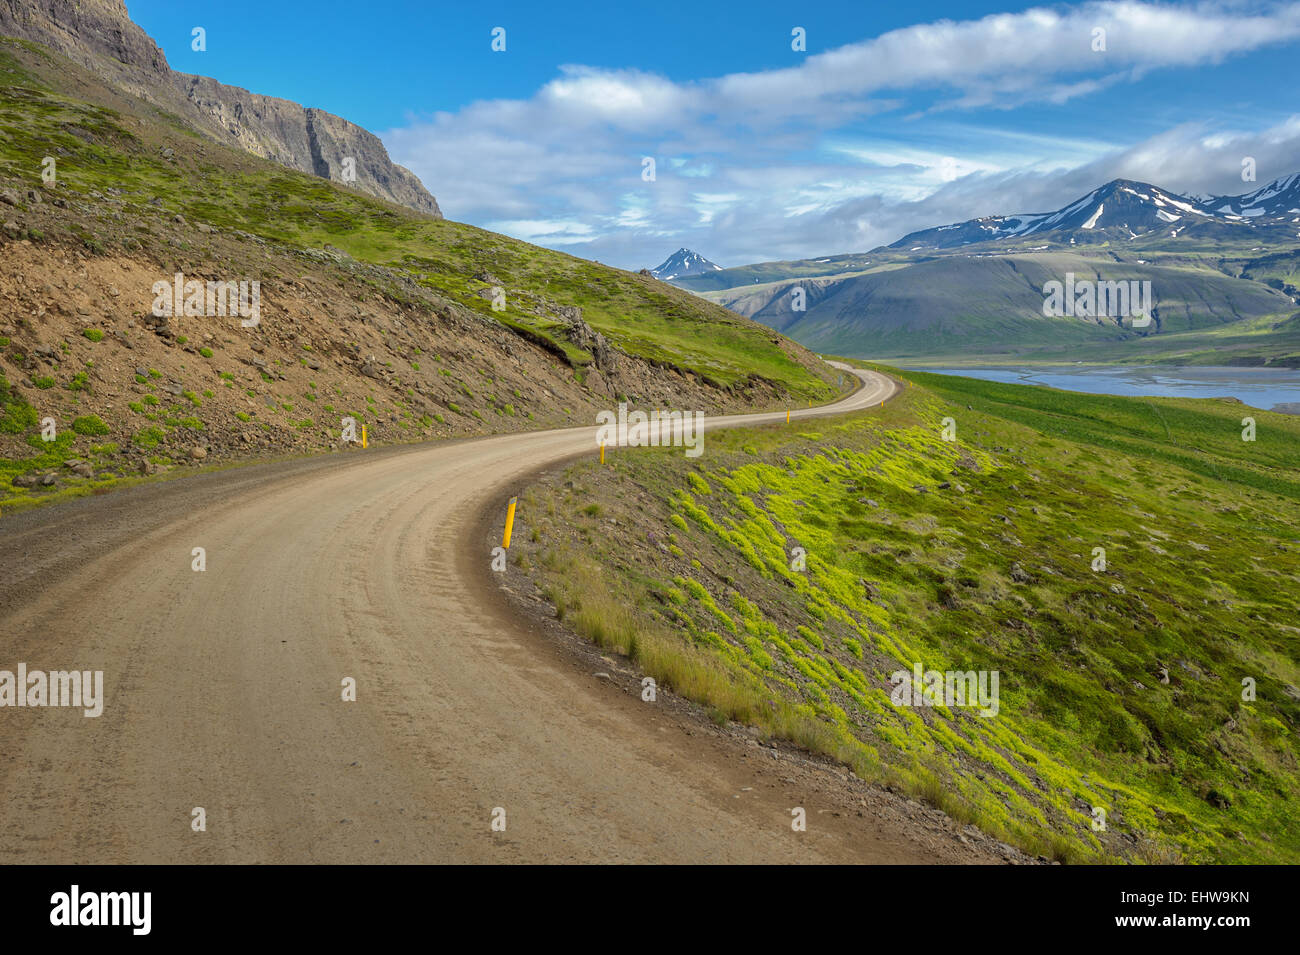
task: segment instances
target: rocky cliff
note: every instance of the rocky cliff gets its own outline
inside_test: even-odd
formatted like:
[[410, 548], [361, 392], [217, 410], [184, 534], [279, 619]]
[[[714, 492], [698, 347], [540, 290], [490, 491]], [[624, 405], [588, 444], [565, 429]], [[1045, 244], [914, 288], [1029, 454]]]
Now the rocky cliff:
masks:
[[171, 70], [160, 47], [130, 19], [124, 0], [0, 0], [0, 34], [37, 42], [97, 72], [105, 81], [171, 112], [209, 138], [321, 177], [343, 183], [345, 157], [355, 160], [355, 178], [347, 184], [361, 191], [440, 218], [438, 203], [411, 171], [392, 162], [378, 137], [348, 121], [324, 111]]

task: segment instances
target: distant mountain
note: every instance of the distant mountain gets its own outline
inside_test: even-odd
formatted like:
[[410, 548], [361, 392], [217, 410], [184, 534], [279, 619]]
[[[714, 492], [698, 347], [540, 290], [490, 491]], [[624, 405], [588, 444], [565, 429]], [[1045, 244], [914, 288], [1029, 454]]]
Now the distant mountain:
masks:
[[1295, 223], [1300, 221], [1300, 173], [1296, 173], [1268, 184], [1260, 189], [1246, 195], [1233, 197], [1217, 197], [1205, 199], [1203, 205], [1214, 214], [1239, 216], [1251, 219], [1280, 219]]
[[984, 242], [1040, 236], [1060, 243], [1096, 243], [1110, 240], [1129, 241], [1150, 236], [1199, 238], [1237, 237], [1244, 228], [1269, 228], [1279, 236], [1293, 235], [1300, 218], [1300, 174], [1291, 175], [1243, 196], [1182, 196], [1143, 182], [1115, 179], [1054, 212], [989, 216], [910, 233], [888, 247], [900, 251], [947, 250]]
[[[1029, 357], [1047, 360], [1153, 360], [1175, 352], [1187, 355], [1190, 363], [1261, 363], [1282, 357], [1291, 368], [1300, 364], [1300, 328], [1287, 325], [1288, 316], [1298, 314], [1291, 295], [1266, 283], [1229, 275], [1214, 268], [1099, 255], [1093, 250], [1012, 253], [996, 255], [932, 255], [906, 266], [834, 276], [806, 277], [703, 293], [705, 297], [758, 321], [821, 353], [877, 358], [961, 357], [1006, 360]], [[1153, 322], [1142, 329], [1127, 316], [1051, 317], [1044, 314], [1045, 285], [1072, 275], [1083, 281], [1149, 282]], [[1261, 274], [1285, 274], [1295, 263], [1290, 260], [1273, 268], [1260, 268]]]
[[770, 261], [694, 273], [676, 273], [671, 282], [698, 294], [802, 278], [839, 276], [885, 267], [899, 267], [936, 254], [969, 254], [988, 255], [1051, 250], [1078, 250], [1090, 246], [1107, 252], [1143, 256], [1181, 255], [1255, 258], [1260, 247], [1277, 251], [1294, 249], [1300, 236], [1300, 172], [1274, 181], [1248, 194], [1233, 196], [1178, 194], [1147, 183], [1117, 178], [1054, 212], [994, 215], [913, 232], [893, 243], [868, 252], [835, 255], [803, 260]]
[[[1240, 196], [1183, 195], [1143, 182], [1117, 178], [1053, 212], [990, 216], [911, 233], [893, 244], [863, 253], [754, 264], [675, 275], [672, 283], [763, 323], [815, 350], [856, 357], [1009, 360], [1027, 357], [1050, 361], [1171, 361], [1196, 364], [1274, 364], [1300, 368], [1300, 175], [1295, 173]], [[1086, 283], [1139, 283], [1150, 290], [1152, 322], [1137, 326], [1129, 313], [1054, 318], [1043, 311], [1049, 283], [1069, 283], [1074, 277]]]
[[660, 265], [650, 271], [653, 276], [663, 281], [669, 281], [718, 271], [722, 271], [721, 267], [713, 263], [697, 253], [687, 248], [681, 248], [670, 256]]

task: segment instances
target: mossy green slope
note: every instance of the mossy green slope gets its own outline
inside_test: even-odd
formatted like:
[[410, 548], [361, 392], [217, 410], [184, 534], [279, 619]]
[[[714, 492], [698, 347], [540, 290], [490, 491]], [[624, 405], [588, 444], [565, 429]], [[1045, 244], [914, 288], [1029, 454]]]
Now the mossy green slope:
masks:
[[[1011, 841], [1064, 860], [1300, 861], [1296, 728], [1300, 720], [1296, 583], [1300, 580], [1300, 421], [1258, 411], [1256, 441], [1242, 441], [1242, 407], [1230, 402], [1109, 398], [903, 372], [914, 384], [886, 409], [864, 416], [709, 435], [706, 456], [693, 464], [677, 452], [643, 449], [615, 454], [611, 468], [581, 465], [567, 474], [574, 487], [520, 508], [523, 525], [536, 524], [537, 574], [564, 614], [724, 716], [752, 722], [844, 760], [865, 777], [893, 781]], [[907, 708], [891, 703], [889, 675], [919, 663], [927, 669], [1000, 672], [1000, 709], [991, 719], [970, 708]], [[673, 679], [692, 668], [664, 662], [673, 655], [725, 673], [724, 680]], [[592, 628], [593, 609], [612, 609], [619, 627]], [[795, 546], [806, 550], [806, 570], [791, 569]], [[570, 580], [573, 562], [587, 566], [579, 587]], [[944, 424], [956, 427], [956, 441], [943, 440]]]

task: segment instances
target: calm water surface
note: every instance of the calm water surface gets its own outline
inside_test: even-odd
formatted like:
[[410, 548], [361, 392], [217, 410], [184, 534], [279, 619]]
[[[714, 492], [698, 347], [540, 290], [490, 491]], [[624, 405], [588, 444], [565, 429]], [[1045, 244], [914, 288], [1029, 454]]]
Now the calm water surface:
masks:
[[899, 364], [904, 368], [943, 374], [959, 375], [991, 381], [1038, 385], [1085, 393], [1131, 396], [1159, 396], [1201, 398], [1233, 397], [1252, 407], [1270, 410], [1279, 404], [1300, 403], [1300, 369], [1268, 368], [1145, 366], [989, 366], [962, 368]]

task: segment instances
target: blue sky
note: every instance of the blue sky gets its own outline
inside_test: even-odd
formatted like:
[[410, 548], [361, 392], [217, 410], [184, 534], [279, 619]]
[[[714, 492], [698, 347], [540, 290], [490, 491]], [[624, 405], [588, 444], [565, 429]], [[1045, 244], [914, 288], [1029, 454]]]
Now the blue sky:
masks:
[[[373, 2], [187, 3], [174, 0], [127, 0], [131, 15], [162, 47], [172, 67], [335, 112], [380, 134], [395, 159], [418, 173], [449, 217], [627, 268], [654, 265], [679, 246], [689, 246], [723, 265], [866, 250], [915, 230], [981, 214], [1051, 210], [1114, 176], [1145, 179], [1175, 190], [1237, 194], [1300, 168], [1300, 3], [1257, 2], [1028, 4], [695, 2], [636, 5]], [[1256, 160], [1258, 184], [1241, 181], [1241, 160]], [[491, 30], [506, 28], [506, 52], [491, 51]], [[806, 30], [807, 52], [791, 50], [791, 29]], [[194, 26], [207, 30], [207, 50], [190, 49]], [[655, 180], [643, 179], [644, 157], [655, 159]], [[1105, 50], [1095, 49], [1097, 29], [1105, 29]]]

